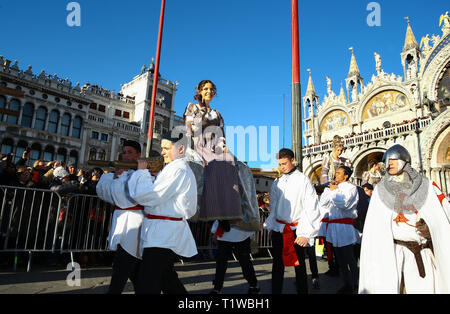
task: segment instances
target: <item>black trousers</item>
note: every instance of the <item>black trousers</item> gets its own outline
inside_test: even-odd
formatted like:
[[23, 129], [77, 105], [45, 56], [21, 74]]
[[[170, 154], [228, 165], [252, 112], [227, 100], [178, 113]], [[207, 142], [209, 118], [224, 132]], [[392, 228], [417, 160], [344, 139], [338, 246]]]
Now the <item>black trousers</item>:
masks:
[[130, 279], [133, 285], [135, 292], [137, 288], [137, 278], [141, 262], [142, 261], [126, 252], [119, 244], [114, 258], [113, 265], [113, 269], [111, 281], [107, 294], [121, 294], [123, 291], [128, 279]]
[[153, 247], [151, 248], [144, 248], [143, 257], [139, 275], [137, 294], [161, 294], [162, 291], [165, 294], [188, 294], [184, 286], [181, 282], [174, 268], [174, 264], [177, 259], [177, 255], [170, 249]]
[[358, 277], [359, 277], [358, 273], [359, 273], [354, 251], [354, 245], [347, 245], [349, 246], [338, 247], [334, 247], [335, 252], [337, 261], [339, 265], [340, 273], [345, 285], [355, 288], [357, 287]]
[[[284, 265], [282, 256], [283, 248], [283, 237], [282, 233], [273, 231], [272, 234], [273, 256], [272, 279], [272, 294], [281, 294], [283, 285], [284, 273], [285, 266]], [[297, 291], [298, 294], [308, 294], [307, 276], [305, 260], [305, 248], [298, 245], [294, 244], [295, 251], [296, 251], [298, 260], [300, 265], [298, 266], [294, 266], [295, 270]], [[295, 229], [293, 232], [295, 237], [296, 237]]]
[[305, 251], [308, 256], [309, 263], [311, 272], [312, 274], [312, 278], [318, 278], [319, 276], [318, 271], [317, 260], [315, 250], [315, 246], [307, 246], [309, 247], [305, 247]]
[[251, 241], [248, 237], [245, 241], [239, 242], [218, 241], [218, 251], [216, 259], [216, 269], [215, 278], [213, 282], [214, 286], [214, 289], [220, 291], [223, 286], [225, 274], [228, 266], [228, 260], [231, 256], [231, 254], [234, 250], [236, 258], [237, 258], [241, 267], [244, 277], [252, 288], [257, 286], [257, 280], [255, 272], [252, 263], [250, 259], [251, 247], [250, 248]]

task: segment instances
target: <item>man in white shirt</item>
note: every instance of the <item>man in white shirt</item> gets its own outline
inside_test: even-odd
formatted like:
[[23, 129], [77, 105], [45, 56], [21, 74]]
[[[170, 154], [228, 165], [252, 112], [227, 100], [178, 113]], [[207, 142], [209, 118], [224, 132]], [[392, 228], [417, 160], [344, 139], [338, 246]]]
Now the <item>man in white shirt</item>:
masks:
[[293, 151], [285, 148], [280, 150], [277, 156], [279, 167], [284, 175], [273, 183], [270, 195], [271, 209], [269, 217], [265, 220], [264, 227], [270, 231], [273, 248], [272, 289], [272, 294], [280, 294], [282, 290], [285, 266], [295, 266], [297, 293], [308, 293], [307, 277], [305, 259], [305, 247], [309, 245], [312, 246], [317, 235], [320, 223], [320, 215], [317, 194], [310, 180], [294, 166], [295, 160]]
[[243, 274], [249, 285], [248, 294], [257, 294], [260, 290], [257, 285], [257, 278], [250, 258], [251, 248], [251, 239], [255, 233], [254, 231], [245, 231], [233, 225], [230, 225], [228, 221], [220, 221], [216, 220], [213, 225], [211, 230], [214, 235], [214, 240], [217, 241], [218, 249], [216, 260], [216, 269], [215, 278], [213, 282], [214, 288], [210, 294], [219, 294], [223, 286], [225, 274], [227, 269], [229, 259], [233, 250], [235, 251], [237, 258], [242, 269]]
[[[111, 204], [115, 205], [115, 209], [108, 238], [109, 249], [116, 252], [113, 264], [113, 271], [110, 285], [108, 291], [109, 294], [121, 294], [129, 278], [132, 282], [136, 292], [136, 281], [140, 263], [141, 263], [141, 255], [139, 251], [139, 234], [143, 218], [143, 207], [129, 197], [127, 185], [126, 184], [129, 177], [135, 171], [126, 169], [116, 169], [114, 173], [103, 174], [96, 186], [96, 191], [99, 198]], [[121, 157], [122, 161], [129, 162], [137, 160], [141, 155], [141, 148], [139, 143], [129, 140], [124, 142]]]
[[319, 204], [322, 209], [322, 212], [326, 211], [327, 213], [322, 221], [322, 228], [327, 242], [331, 243], [336, 256], [336, 260], [340, 270], [340, 274], [344, 281], [344, 285], [337, 293], [352, 293], [357, 291], [357, 287], [358, 271], [354, 245], [360, 241], [359, 231], [355, 229], [354, 224], [357, 217], [357, 207], [359, 199], [358, 191], [356, 186], [348, 181], [352, 173], [351, 169], [346, 166], [341, 166], [336, 171], [334, 180], [330, 182], [329, 188], [326, 187], [320, 198]]
[[196, 214], [197, 206], [197, 183], [193, 173], [183, 156], [185, 147], [181, 142], [174, 139], [168, 140], [164, 139], [161, 144], [163, 157], [166, 165], [153, 182], [145, 161], [138, 160], [138, 170], [133, 173], [128, 182], [129, 193], [132, 199], [144, 206], [145, 216], [141, 231], [141, 242], [142, 260], [137, 293], [142, 294], [159, 294], [163, 291], [169, 294], [183, 294], [188, 293], [179, 279], [174, 267], [177, 256], [191, 257], [197, 254], [196, 244], [189, 226], [187, 220]]

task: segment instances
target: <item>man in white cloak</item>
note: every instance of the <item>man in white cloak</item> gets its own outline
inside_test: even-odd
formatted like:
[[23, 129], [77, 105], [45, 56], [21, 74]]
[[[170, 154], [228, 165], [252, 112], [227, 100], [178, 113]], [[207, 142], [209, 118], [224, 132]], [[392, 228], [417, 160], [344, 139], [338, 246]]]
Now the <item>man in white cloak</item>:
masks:
[[400, 145], [395, 145], [386, 151], [383, 157], [387, 170], [387, 175], [376, 186], [370, 203], [365, 222], [362, 239], [360, 265], [359, 293], [364, 294], [374, 293], [393, 294], [406, 293], [410, 294], [425, 293], [450, 293], [450, 228], [449, 219], [450, 215], [449, 202], [435, 184], [420, 174], [411, 167], [411, 158], [409, 152]]

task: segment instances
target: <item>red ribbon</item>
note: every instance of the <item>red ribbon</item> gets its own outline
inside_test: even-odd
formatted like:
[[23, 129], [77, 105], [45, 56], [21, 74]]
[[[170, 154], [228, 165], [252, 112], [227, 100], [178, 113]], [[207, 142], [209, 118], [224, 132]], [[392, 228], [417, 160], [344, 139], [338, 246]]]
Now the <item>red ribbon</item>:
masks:
[[222, 237], [224, 232], [222, 227], [219, 225], [216, 230], [215, 235], [219, 236], [217, 237]]
[[442, 206], [443, 204], [443, 202], [445, 198], [445, 196], [442, 192], [438, 185], [434, 182], [433, 181], [433, 186], [434, 186], [442, 193], [438, 195], [437, 196], [441, 204]]
[[283, 252], [282, 254], [284, 266], [300, 266], [298, 259], [296, 251], [294, 246], [295, 242], [295, 237], [290, 227], [293, 226], [297, 227], [298, 222], [289, 223], [276, 219], [277, 222], [285, 225], [283, 232]]
[[182, 221], [182, 218], [177, 218], [164, 216], [160, 216], [147, 214], [144, 216], [149, 219], [167, 220], [174, 221]]
[[144, 210], [144, 207], [140, 205], [137, 205], [132, 207], [126, 208], [121, 208], [117, 206], [116, 205], [115, 210]]

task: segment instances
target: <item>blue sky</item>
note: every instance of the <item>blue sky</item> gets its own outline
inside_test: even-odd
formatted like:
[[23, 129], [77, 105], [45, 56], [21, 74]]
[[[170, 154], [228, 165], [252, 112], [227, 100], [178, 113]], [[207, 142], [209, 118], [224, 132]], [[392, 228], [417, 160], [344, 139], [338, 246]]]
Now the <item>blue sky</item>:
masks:
[[[280, 127], [279, 146], [283, 145], [283, 93], [285, 97], [285, 147], [291, 147], [291, 49], [290, 18], [291, 8], [289, 0], [166, 0], [165, 20], [160, 71], [164, 78], [180, 83], [175, 102], [175, 109], [178, 115], [182, 115], [187, 103], [192, 101], [195, 86], [201, 79], [211, 79], [218, 86], [218, 96], [211, 105], [220, 111], [228, 126]], [[96, 84], [119, 92], [120, 85], [129, 81], [140, 72], [142, 65], [149, 65], [155, 55], [161, 0], [78, 0], [81, 7], [81, 27], [69, 27], [66, 22], [68, 0], [33, 1], [29, 0], [0, 0], [0, 25], [2, 32], [0, 55], [11, 60], [18, 60], [22, 69], [32, 64], [35, 74], [45, 69], [47, 73], [69, 78], [73, 82]], [[381, 26], [369, 27], [366, 21], [370, 13], [367, 9], [368, 0], [326, 1], [305, 1], [299, 0], [300, 26], [300, 59], [302, 96], [306, 90], [308, 75], [307, 69], [311, 69], [316, 91], [321, 101], [326, 93], [325, 74], [331, 78], [334, 92], [339, 94], [340, 82], [347, 76], [351, 54], [349, 47], [353, 46], [359, 67], [366, 84], [375, 72], [374, 50], [381, 55], [385, 72], [403, 75], [400, 56], [406, 32], [405, 16], [409, 16], [417, 41], [427, 34], [441, 34], [438, 24], [440, 15], [449, 9], [444, 1], [390, 0], [376, 1], [381, 7]], [[249, 164], [254, 167], [271, 168], [274, 164], [269, 165], [260, 160]]]

